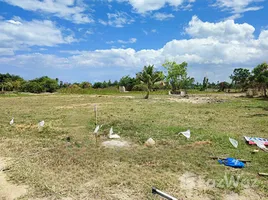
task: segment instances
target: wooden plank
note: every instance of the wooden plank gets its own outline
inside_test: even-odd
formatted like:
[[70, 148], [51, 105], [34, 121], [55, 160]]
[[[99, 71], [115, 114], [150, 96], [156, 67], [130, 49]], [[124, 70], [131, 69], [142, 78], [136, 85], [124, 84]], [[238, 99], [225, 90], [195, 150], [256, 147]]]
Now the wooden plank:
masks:
[[257, 173], [261, 176], [268, 176], [268, 173]]

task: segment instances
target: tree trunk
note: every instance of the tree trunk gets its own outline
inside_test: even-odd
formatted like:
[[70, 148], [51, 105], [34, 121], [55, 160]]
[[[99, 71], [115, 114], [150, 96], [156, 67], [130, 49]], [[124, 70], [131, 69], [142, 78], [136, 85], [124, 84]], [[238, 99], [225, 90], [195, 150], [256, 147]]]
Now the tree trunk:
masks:
[[147, 88], [147, 93], [145, 97], [143, 98], [145, 99], [149, 99], [150, 90], [151, 89]]
[[266, 87], [264, 87], [264, 97], [267, 97], [267, 94]]

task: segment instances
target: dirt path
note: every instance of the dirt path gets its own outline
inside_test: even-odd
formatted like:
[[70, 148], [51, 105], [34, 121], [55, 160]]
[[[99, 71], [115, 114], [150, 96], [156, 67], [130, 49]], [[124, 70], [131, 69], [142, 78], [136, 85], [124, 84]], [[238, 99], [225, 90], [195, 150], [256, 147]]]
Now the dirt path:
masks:
[[6, 166], [6, 161], [7, 163], [8, 159], [2, 158], [0, 156], [0, 199], [9, 200], [13, 200], [18, 198], [26, 194], [27, 192], [27, 187], [25, 186], [19, 186], [11, 183], [7, 181], [7, 179], [4, 171], [3, 170]]

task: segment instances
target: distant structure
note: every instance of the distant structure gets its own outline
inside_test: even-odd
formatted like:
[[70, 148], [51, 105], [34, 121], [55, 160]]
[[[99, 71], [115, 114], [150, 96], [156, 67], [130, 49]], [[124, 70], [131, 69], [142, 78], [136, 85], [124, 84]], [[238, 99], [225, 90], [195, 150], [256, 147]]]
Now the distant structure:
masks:
[[126, 92], [125, 86], [119, 86], [119, 91], [122, 92]]

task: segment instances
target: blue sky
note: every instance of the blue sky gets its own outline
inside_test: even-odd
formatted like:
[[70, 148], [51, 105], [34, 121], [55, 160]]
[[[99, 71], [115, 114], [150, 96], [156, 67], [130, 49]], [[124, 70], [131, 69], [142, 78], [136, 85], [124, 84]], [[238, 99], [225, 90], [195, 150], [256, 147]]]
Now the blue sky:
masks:
[[212, 81], [220, 81], [227, 80], [234, 68], [240, 67], [252, 69], [257, 64], [268, 61], [268, 0], [129, 0], [0, 0], [0, 73], [10, 73], [20, 75], [25, 78], [29, 79], [46, 75], [68, 82], [77, 82], [86, 81], [93, 82], [107, 80], [118, 80], [125, 75], [133, 76], [142, 69], [144, 65], [154, 64], [158, 70], [163, 70], [161, 65], [167, 60], [179, 62], [186, 61], [189, 65], [189, 75], [194, 76], [197, 81], [201, 81], [205, 75]]

